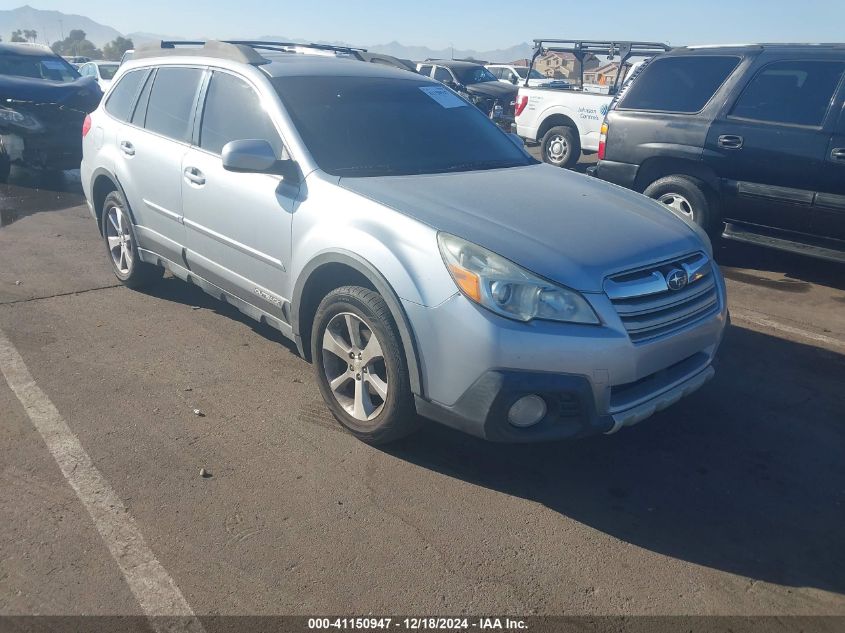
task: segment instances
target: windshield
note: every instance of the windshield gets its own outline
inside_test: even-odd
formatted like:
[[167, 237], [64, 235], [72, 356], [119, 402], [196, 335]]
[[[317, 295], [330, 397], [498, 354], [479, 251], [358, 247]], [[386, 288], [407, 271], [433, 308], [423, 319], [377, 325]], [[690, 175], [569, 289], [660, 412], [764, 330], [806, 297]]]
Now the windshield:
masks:
[[112, 80], [115, 74], [118, 69], [118, 65], [114, 64], [102, 64], [98, 66], [99, 68], [100, 77], [104, 80]]
[[467, 85], [498, 80], [488, 69], [482, 66], [474, 66], [476, 67], [462, 68], [456, 68], [452, 69], [462, 84]]
[[39, 79], [61, 82], [73, 82], [81, 76], [71, 65], [61, 58], [50, 56], [3, 54], [0, 57], [0, 75], [6, 75]]
[[523, 166], [536, 162], [521, 150], [479, 110], [443, 86], [426, 80], [364, 77], [278, 77], [272, 81], [303, 140], [320, 168], [327, 173], [338, 176], [374, 176], [423, 174]]

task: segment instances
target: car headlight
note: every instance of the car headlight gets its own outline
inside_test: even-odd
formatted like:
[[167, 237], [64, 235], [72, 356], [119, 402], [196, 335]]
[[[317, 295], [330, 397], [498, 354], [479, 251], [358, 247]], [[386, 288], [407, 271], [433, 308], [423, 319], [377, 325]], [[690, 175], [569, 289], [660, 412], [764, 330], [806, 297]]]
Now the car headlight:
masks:
[[26, 129], [31, 130], [37, 130], [42, 127], [39, 121], [29, 114], [22, 113], [10, 108], [4, 107], [0, 107], [0, 123], [4, 123]]
[[470, 242], [446, 233], [437, 233], [438, 245], [445, 264], [457, 286], [466, 297], [487, 309], [502, 316], [525, 322], [538, 319], [587, 324], [600, 324], [599, 319], [590, 305], [578, 292], [562, 287], [535, 275], [501, 256]]

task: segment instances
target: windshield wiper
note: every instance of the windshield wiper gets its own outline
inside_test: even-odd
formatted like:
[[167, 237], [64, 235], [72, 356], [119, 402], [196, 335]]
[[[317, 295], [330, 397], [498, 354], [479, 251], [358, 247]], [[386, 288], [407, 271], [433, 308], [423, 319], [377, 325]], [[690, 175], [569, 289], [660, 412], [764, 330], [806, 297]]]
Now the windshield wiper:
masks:
[[439, 171], [447, 172], [458, 171], [467, 171], [491, 169], [521, 166], [520, 164], [510, 160], [489, 160], [485, 161], [479, 161], [460, 163], [449, 166]]

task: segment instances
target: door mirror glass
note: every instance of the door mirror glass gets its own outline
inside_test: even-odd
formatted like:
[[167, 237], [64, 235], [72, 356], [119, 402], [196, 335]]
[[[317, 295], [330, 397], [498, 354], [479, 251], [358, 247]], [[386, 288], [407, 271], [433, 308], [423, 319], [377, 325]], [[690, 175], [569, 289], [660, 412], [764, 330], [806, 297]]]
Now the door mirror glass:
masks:
[[237, 140], [226, 143], [222, 149], [222, 162], [224, 169], [236, 172], [253, 172], [264, 173], [271, 172], [276, 165], [277, 157], [270, 143], [265, 140], [252, 139], [254, 140]]

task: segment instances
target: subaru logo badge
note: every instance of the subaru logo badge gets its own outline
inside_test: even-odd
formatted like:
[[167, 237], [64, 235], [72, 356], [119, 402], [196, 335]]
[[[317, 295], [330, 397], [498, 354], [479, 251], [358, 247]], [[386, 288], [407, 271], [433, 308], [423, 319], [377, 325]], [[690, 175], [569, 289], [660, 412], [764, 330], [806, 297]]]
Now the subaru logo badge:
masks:
[[675, 291], [679, 291], [688, 285], [688, 278], [687, 274], [684, 270], [675, 268], [666, 275], [667, 284], [670, 290]]

